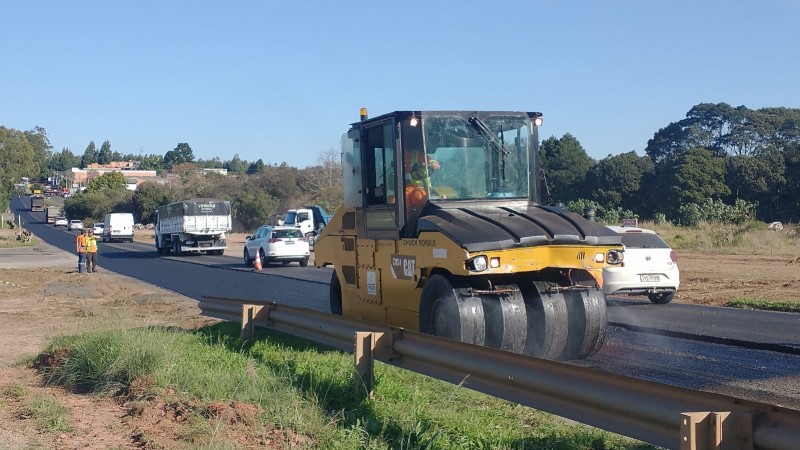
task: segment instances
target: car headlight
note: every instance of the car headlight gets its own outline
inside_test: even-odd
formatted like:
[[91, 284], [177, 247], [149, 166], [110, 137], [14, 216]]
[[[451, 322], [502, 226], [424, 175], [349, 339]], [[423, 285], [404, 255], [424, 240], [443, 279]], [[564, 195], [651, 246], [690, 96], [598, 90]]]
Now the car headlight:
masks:
[[486, 270], [488, 266], [487, 264], [487, 260], [486, 256], [481, 255], [470, 259], [466, 261], [466, 266], [467, 270], [472, 271], [478, 272]]

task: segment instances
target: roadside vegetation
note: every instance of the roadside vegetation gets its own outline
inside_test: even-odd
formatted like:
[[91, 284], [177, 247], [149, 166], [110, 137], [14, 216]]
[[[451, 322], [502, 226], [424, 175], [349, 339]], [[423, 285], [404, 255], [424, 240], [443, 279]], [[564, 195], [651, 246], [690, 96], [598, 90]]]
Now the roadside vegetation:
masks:
[[274, 429], [284, 430], [298, 448], [356, 449], [647, 449], [654, 447], [593, 428], [568, 423], [557, 417], [381, 363], [376, 366], [376, 396], [372, 401], [354, 393], [352, 355], [276, 333], [261, 331], [252, 347], [243, 346], [238, 337], [238, 324], [222, 323], [191, 332], [159, 328], [106, 331], [56, 339], [38, 359], [37, 364], [49, 383], [64, 386], [76, 391], [115, 396], [124, 400], [133, 415], [156, 397], [161, 397], [187, 417], [182, 438], [187, 443], [204, 446], [216, 443], [226, 424], [219, 421], [221, 404], [241, 412], [254, 411], [248, 433], [255, 437]]
[[38, 241], [36, 237], [32, 235], [26, 236], [23, 231], [16, 227], [12, 228], [6, 225], [7, 226], [0, 227], [0, 248], [9, 248], [29, 246], [35, 245]]
[[742, 298], [738, 298], [726, 303], [726, 306], [744, 309], [755, 309], [775, 311], [800, 313], [800, 297], [797, 302], [785, 301], [771, 301], [760, 299]]

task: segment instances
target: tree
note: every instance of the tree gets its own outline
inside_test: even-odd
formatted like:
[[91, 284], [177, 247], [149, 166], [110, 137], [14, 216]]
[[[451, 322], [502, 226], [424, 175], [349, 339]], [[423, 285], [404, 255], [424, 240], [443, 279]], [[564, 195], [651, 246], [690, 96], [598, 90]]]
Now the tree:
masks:
[[681, 205], [690, 203], [703, 204], [709, 199], [719, 199], [728, 195], [730, 190], [724, 181], [725, 173], [725, 159], [715, 156], [708, 150], [701, 148], [692, 148], [678, 154], [665, 163], [659, 174], [660, 175], [657, 192], [661, 194], [660, 203], [667, 212], [676, 218]]
[[109, 172], [94, 178], [90, 180], [87, 187], [87, 191], [92, 192], [97, 192], [107, 190], [120, 189], [120, 188], [124, 189], [127, 185], [127, 181], [122, 173], [117, 171]]
[[90, 191], [79, 193], [66, 199], [64, 203], [64, 211], [68, 217], [87, 218], [94, 222], [98, 222], [102, 221], [106, 214], [117, 212], [130, 212], [132, 209], [131, 201], [133, 193], [125, 189], [108, 189], [97, 191]]
[[238, 175], [243, 175], [247, 173], [248, 165], [246, 161], [241, 160], [238, 154], [235, 154], [232, 160], [224, 162], [223, 166], [230, 173]]
[[328, 211], [335, 211], [343, 202], [342, 169], [340, 159], [340, 153], [331, 147], [317, 156], [316, 166], [308, 167], [300, 171], [301, 180], [301, 187], [310, 197], [309, 202], [321, 206]]
[[776, 150], [762, 152], [761, 156], [733, 156], [728, 158], [726, 162], [726, 182], [731, 190], [732, 200], [741, 199], [759, 205], [758, 214], [768, 220], [776, 216], [779, 194], [786, 184], [785, 172], [786, 166], [783, 155]]
[[190, 163], [194, 162], [194, 156], [191, 148], [188, 143], [178, 143], [174, 150], [169, 151], [164, 155], [163, 162], [165, 169], [170, 170], [174, 165], [184, 163]]
[[97, 156], [98, 158], [96, 147], [94, 142], [91, 140], [85, 151], [81, 159], [80, 168], [85, 168], [92, 164], [97, 162]]
[[155, 213], [158, 207], [164, 205], [180, 200], [182, 191], [173, 184], [160, 184], [153, 182], [145, 182], [138, 185], [136, 190], [133, 195], [132, 199], [133, 211], [138, 218], [140, 223], [153, 223], [155, 220]]
[[300, 187], [300, 177], [298, 169], [284, 163], [279, 166], [271, 165], [265, 165], [263, 173], [248, 178], [254, 178], [256, 185], [266, 193], [280, 201], [279, 207], [279, 211], [284, 211], [302, 205], [308, 198]]
[[560, 139], [553, 137], [544, 140], [541, 145], [540, 152], [542, 162], [541, 166], [547, 181], [547, 186], [550, 192], [551, 199], [563, 202], [579, 198], [585, 175], [593, 164], [592, 160], [575, 137], [568, 133]]
[[255, 163], [251, 163], [248, 168], [247, 173], [249, 175], [251, 175], [263, 172], [265, 165], [262, 159], [258, 159]]
[[42, 177], [46, 177], [53, 174], [47, 170], [47, 162], [51, 156], [51, 152], [52, 146], [50, 142], [45, 129], [41, 127], [37, 126], [33, 130], [25, 131], [24, 134], [26, 139], [32, 147], [34, 155], [34, 162], [36, 166], [35, 171], [35, 175]]
[[0, 125], [0, 210], [4, 211], [8, 207], [11, 194], [14, 189], [14, 184], [19, 183], [21, 177], [34, 175], [38, 170], [38, 166], [35, 160], [35, 152], [34, 148], [27, 139], [25, 134], [16, 130], [6, 128]]
[[589, 169], [586, 175], [586, 186], [590, 193], [590, 198], [607, 208], [623, 207], [623, 208], [636, 211], [641, 209], [643, 200], [639, 194], [642, 184], [653, 176], [654, 168], [652, 161], [647, 156], [641, 157], [633, 151], [605, 158]]
[[52, 171], [62, 172], [78, 166], [80, 164], [81, 158], [73, 154], [69, 148], [64, 147], [61, 151], [52, 155], [48, 164], [48, 169]]
[[265, 192], [256, 190], [252, 191], [243, 190], [236, 197], [231, 200], [233, 216], [233, 221], [246, 230], [253, 230], [261, 225], [270, 221], [270, 218], [277, 212], [278, 201]]
[[113, 154], [109, 140], [105, 140], [101, 146], [100, 150], [97, 154], [97, 162], [102, 165], [106, 165], [113, 161]]

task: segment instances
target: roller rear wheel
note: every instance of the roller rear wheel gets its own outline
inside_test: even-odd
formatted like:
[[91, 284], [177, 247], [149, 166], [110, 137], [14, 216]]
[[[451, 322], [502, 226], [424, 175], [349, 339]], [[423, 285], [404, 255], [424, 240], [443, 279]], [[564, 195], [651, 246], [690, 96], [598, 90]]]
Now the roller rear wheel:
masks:
[[436, 274], [432, 276], [426, 283], [421, 295], [419, 320], [421, 332], [441, 337], [477, 345], [485, 345], [485, 326], [483, 305], [479, 297], [467, 296], [465, 286], [448, 276]]

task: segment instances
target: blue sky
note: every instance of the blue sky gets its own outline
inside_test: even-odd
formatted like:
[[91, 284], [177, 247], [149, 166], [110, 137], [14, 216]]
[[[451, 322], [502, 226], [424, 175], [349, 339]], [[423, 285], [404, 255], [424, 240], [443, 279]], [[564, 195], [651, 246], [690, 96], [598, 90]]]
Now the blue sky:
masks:
[[110, 141], [113, 151], [162, 155], [181, 142], [189, 142], [197, 158], [241, 159], [302, 167], [314, 164], [320, 152], [338, 148], [341, 137], [365, 105], [373, 116], [395, 110], [455, 109], [540, 111], [545, 115], [541, 138], [572, 133], [595, 159], [634, 150], [641, 154], [655, 131], [680, 118], [695, 104], [724, 102], [754, 109], [773, 106], [800, 108], [800, 2], [793, 0], [738, 1], [604, 1], [468, 0], [338, 1], [144, 1], [128, 2], [92, 1], [7, 1], [0, 16], [0, 41], [4, 55], [0, 69], [0, 125], [23, 130], [44, 127], [56, 152], [65, 146], [80, 156], [90, 142]]

